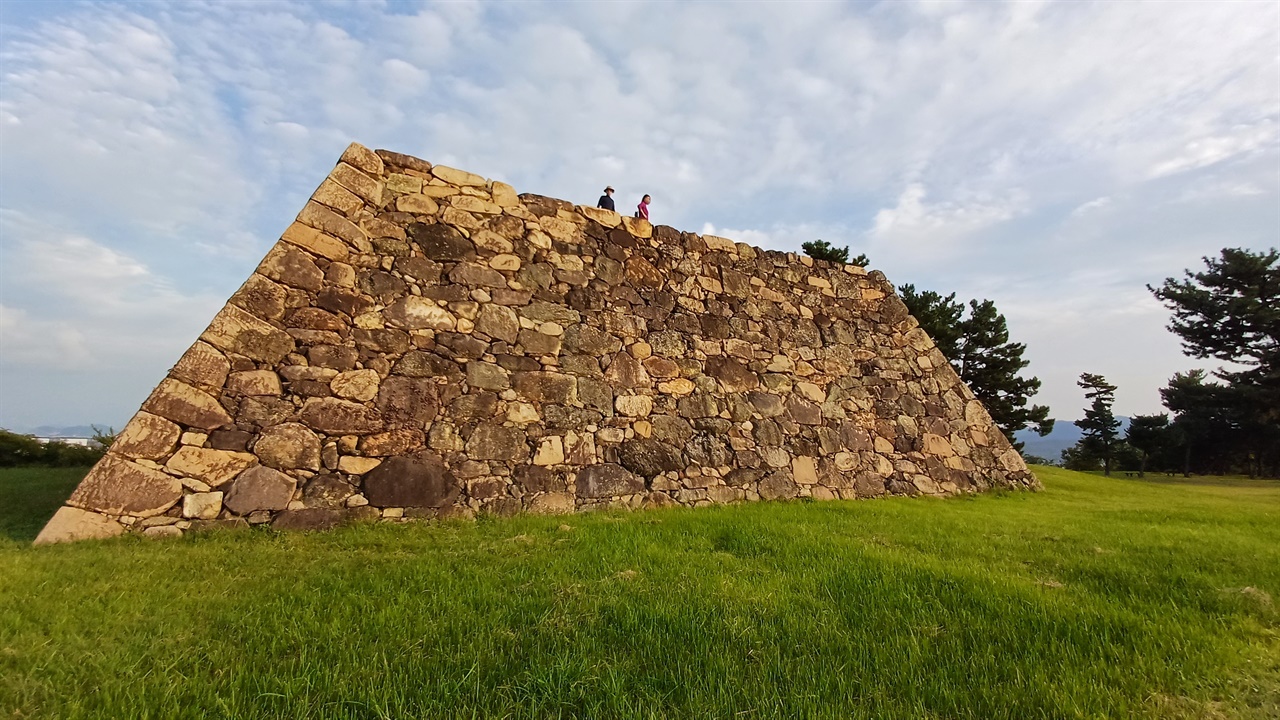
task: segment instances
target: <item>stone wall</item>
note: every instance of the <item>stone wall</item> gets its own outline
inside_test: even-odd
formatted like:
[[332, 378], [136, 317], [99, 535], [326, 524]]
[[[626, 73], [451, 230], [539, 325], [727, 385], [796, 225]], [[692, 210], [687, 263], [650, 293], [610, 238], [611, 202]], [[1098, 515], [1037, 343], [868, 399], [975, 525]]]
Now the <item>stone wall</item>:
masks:
[[40, 543], [137, 532], [166, 537], [206, 524], [269, 524], [285, 528], [323, 528], [347, 521], [520, 512], [570, 512], [608, 506], [647, 507], [793, 498], [866, 498], [889, 494], [942, 496], [996, 487], [1033, 488], [1037, 482], [880, 273], [767, 250], [535, 195], [517, 195], [511, 186], [400, 154], [352, 145], [260, 265], [168, 374], [40, 536]]

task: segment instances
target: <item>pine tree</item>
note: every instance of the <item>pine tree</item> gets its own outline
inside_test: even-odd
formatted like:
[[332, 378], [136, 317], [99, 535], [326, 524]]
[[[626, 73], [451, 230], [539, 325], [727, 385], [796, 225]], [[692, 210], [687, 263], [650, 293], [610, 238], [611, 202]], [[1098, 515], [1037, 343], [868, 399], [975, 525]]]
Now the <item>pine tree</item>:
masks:
[[1120, 421], [1115, 418], [1112, 409], [1116, 387], [1107, 382], [1103, 376], [1089, 373], [1082, 373], [1078, 382], [1079, 386], [1085, 390], [1086, 397], [1093, 404], [1086, 410], [1084, 419], [1073, 422], [1085, 434], [1079, 444], [1086, 452], [1102, 460], [1105, 475], [1110, 476], [1113, 453], [1117, 440]]
[[837, 248], [832, 246], [826, 241], [819, 239], [814, 241], [802, 243], [802, 249], [810, 257], [817, 259], [840, 263], [848, 263], [849, 247]]
[[1024, 378], [1017, 374], [1030, 363], [1022, 358], [1026, 348], [1022, 343], [1010, 343], [1006, 320], [991, 301], [969, 301], [967, 318], [965, 304], [955, 301], [955, 292], [945, 297], [933, 291], [918, 292], [912, 284], [899, 287], [904, 303], [960, 376], [984, 405], [1001, 431], [1021, 450], [1021, 444], [1012, 439], [1016, 431], [1032, 425], [1041, 436], [1052, 432], [1053, 420], [1048, 418], [1049, 408], [1035, 405], [1027, 408], [1027, 402], [1042, 385], [1036, 377]]
[[[1185, 353], [1193, 357], [1224, 360], [1246, 366], [1242, 371], [1218, 370], [1214, 375], [1226, 382], [1225, 386], [1201, 383], [1203, 387], [1195, 388], [1188, 373], [1175, 378], [1167, 389], [1175, 400], [1182, 396], [1211, 394], [1218, 415], [1226, 416], [1231, 429], [1228, 445], [1208, 449], [1207, 437], [1198, 440], [1187, 434], [1187, 452], [1194, 445], [1215, 455], [1227, 452], [1236, 455], [1237, 463], [1247, 465], [1249, 474], [1266, 473], [1269, 462], [1271, 475], [1280, 470], [1280, 251], [1254, 252], [1244, 249], [1224, 248], [1220, 258], [1203, 258], [1208, 270], [1201, 272], [1186, 271], [1184, 281], [1168, 277], [1159, 288], [1147, 286], [1174, 314], [1168, 329], [1180, 336]], [[1181, 423], [1183, 434], [1207, 427], [1205, 417], [1190, 417], [1182, 423], [1182, 413], [1204, 416], [1204, 407], [1183, 399], [1184, 412], [1165, 402], [1167, 407], [1180, 413], [1175, 425]], [[1229, 470], [1229, 459], [1219, 466]]]
[[1137, 415], [1133, 417], [1127, 430], [1125, 439], [1127, 443], [1137, 449], [1141, 454], [1141, 464], [1139, 470], [1139, 477], [1144, 477], [1146, 468], [1151, 456], [1157, 454], [1167, 446], [1170, 437], [1169, 424], [1169, 418], [1167, 414], [1149, 415]]

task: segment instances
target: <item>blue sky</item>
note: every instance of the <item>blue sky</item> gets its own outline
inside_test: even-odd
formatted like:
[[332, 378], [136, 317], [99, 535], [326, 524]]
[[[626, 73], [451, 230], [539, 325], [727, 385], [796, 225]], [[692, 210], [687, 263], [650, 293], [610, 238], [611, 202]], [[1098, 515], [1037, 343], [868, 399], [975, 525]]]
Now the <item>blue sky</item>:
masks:
[[1074, 380], [1082, 372], [1101, 373], [1118, 385], [1117, 413], [1159, 412], [1158, 390], [1175, 371], [1202, 366], [1182, 356], [1163, 309], [1145, 289], [1230, 245], [1263, 249], [1280, 244], [1280, 6], [1273, 2], [511, 3], [322, 2], [28, 3], [5, 0], [0, 18], [0, 427], [94, 423], [121, 425], [277, 238], [350, 141], [401, 151], [510, 182], [519, 190], [592, 203], [608, 182], [626, 207], [651, 192], [655, 221], [789, 251], [816, 237], [865, 253], [893, 282], [996, 301], [1044, 386], [1038, 399], [1060, 418], [1077, 418], [1085, 401]]

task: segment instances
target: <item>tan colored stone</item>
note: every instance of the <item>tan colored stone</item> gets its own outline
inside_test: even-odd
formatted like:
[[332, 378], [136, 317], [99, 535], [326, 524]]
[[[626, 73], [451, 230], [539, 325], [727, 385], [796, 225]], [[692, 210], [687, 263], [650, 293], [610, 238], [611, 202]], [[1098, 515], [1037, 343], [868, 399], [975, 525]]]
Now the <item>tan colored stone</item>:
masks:
[[691, 394], [696, 388], [695, 384], [691, 381], [683, 378], [678, 378], [673, 380], [659, 382], [658, 389], [661, 393], [670, 395], [681, 396]]
[[432, 169], [432, 175], [444, 182], [456, 186], [467, 186], [484, 188], [487, 184], [485, 178], [472, 173], [441, 165], [435, 165]]
[[344, 162], [371, 176], [378, 177], [385, 172], [383, 160], [375, 152], [364, 146], [353, 142], [344, 151], [339, 162]]
[[560, 436], [549, 436], [541, 439], [540, 443], [532, 461], [536, 465], [546, 466], [562, 464], [565, 460], [563, 441]]
[[176, 380], [167, 379], [162, 381], [144, 403], [142, 409], [153, 414], [183, 425], [209, 430], [217, 429], [231, 423], [232, 419], [223, 407], [210, 395], [190, 385]]
[[575, 512], [575, 495], [568, 493], [543, 493], [534, 497], [529, 504], [529, 512], [536, 514], [567, 514]]
[[215, 519], [221, 511], [224, 493], [220, 491], [197, 493], [186, 494], [183, 498], [182, 514], [185, 519], [204, 519], [208, 520]]
[[471, 239], [477, 249], [495, 253], [500, 255], [513, 253], [514, 245], [510, 240], [488, 229], [480, 229], [473, 233]]
[[563, 242], [576, 244], [579, 240], [580, 234], [580, 228], [575, 224], [558, 218], [550, 217], [541, 217], [538, 222], [542, 229], [552, 238]]
[[513, 254], [500, 254], [489, 260], [489, 266], [494, 269], [501, 271], [516, 271], [520, 269], [521, 265], [521, 261], [519, 257]]
[[329, 175], [330, 179], [353, 193], [364, 201], [375, 207], [381, 207], [384, 188], [382, 181], [373, 178], [348, 164], [340, 162]]
[[227, 382], [226, 389], [230, 392], [242, 395], [255, 396], [280, 396], [283, 391], [279, 376], [275, 372], [268, 370], [255, 370], [231, 373]]
[[517, 402], [512, 402], [508, 404], [506, 418], [508, 422], [521, 425], [539, 421], [540, 417], [535, 406], [529, 403]]
[[187, 446], [179, 449], [164, 466], [169, 470], [180, 475], [200, 480], [214, 488], [230, 480], [244, 470], [257, 464], [260, 460], [254, 455], [249, 453], [192, 447]]
[[316, 229], [295, 221], [287, 228], [282, 236], [283, 240], [302, 249], [330, 260], [339, 261], [345, 261], [350, 255], [350, 249], [345, 243]]
[[179, 426], [163, 418], [144, 411], [139, 411], [116, 437], [110, 449], [115, 453], [132, 458], [142, 458], [157, 460], [168, 456], [174, 449], [181, 435]]
[[956, 454], [950, 442], [945, 437], [930, 433], [925, 433], [922, 438], [923, 452], [928, 455], [932, 455], [946, 458]]
[[818, 481], [816, 463], [814, 457], [802, 456], [797, 456], [792, 459], [792, 473], [793, 479], [797, 484], [804, 485], [815, 485]]
[[816, 288], [829, 289], [831, 288], [831, 283], [824, 278], [816, 276], [808, 276], [806, 279], [807, 284]]
[[883, 437], [877, 436], [873, 439], [874, 450], [878, 453], [887, 455], [894, 452], [894, 448], [892, 443]]
[[821, 403], [826, 401], [827, 395], [822, 388], [815, 384], [803, 381], [794, 383], [794, 389], [804, 397], [814, 402]]
[[380, 377], [376, 371], [368, 369], [343, 372], [334, 377], [330, 384], [331, 389], [336, 396], [352, 400], [361, 401], [371, 400], [377, 396], [380, 382]]
[[723, 287], [720, 281], [714, 278], [705, 276], [699, 276], [697, 280], [702, 289], [710, 293], [719, 294], [723, 293]]
[[641, 239], [647, 239], [652, 237], [653, 227], [648, 220], [626, 216], [621, 216], [622, 226], [632, 235]]
[[520, 202], [517, 194], [514, 188], [509, 184], [497, 181], [493, 181], [491, 189], [493, 200], [496, 204], [504, 208], [518, 206]]
[[125, 527], [115, 520], [99, 513], [91, 512], [74, 507], [64, 506], [59, 509], [44, 527], [33, 542], [36, 546], [84, 540], [109, 538], [123, 534]]
[[861, 298], [865, 301], [872, 301], [881, 299], [885, 297], [885, 293], [875, 288], [863, 288], [861, 292]]
[[218, 349], [243, 355], [252, 359], [272, 364], [278, 363], [285, 355], [294, 350], [294, 340], [285, 332], [233, 305], [226, 305], [216, 316], [200, 338]]
[[396, 209], [401, 212], [434, 216], [439, 210], [439, 204], [432, 198], [423, 194], [413, 194], [409, 195], [404, 195], [396, 199]]
[[351, 247], [361, 252], [367, 252], [371, 247], [365, 232], [348, 219], [315, 202], [308, 202], [302, 211], [297, 217], [297, 221], [327, 234], [341, 239]]
[[431, 198], [438, 199], [459, 194], [459, 189], [455, 187], [447, 185], [423, 185], [421, 189], [421, 193]]
[[482, 223], [480, 219], [470, 213], [458, 209], [450, 206], [451, 207], [445, 207], [441, 215], [442, 223], [473, 232], [483, 228]]
[[643, 361], [652, 356], [653, 352], [652, 347], [649, 343], [643, 341], [639, 341], [632, 344], [628, 347], [628, 351], [635, 359]]
[[230, 364], [224, 355], [213, 347], [203, 342], [195, 342], [181, 357], [170, 372], [170, 377], [193, 385], [218, 389], [222, 388], [230, 370]]
[[307, 427], [299, 423], [283, 423], [265, 429], [253, 445], [253, 451], [263, 464], [281, 470], [303, 469], [315, 471], [320, 468], [321, 439]]
[[631, 417], [641, 417], [648, 416], [651, 412], [653, 408], [653, 402], [650, 397], [642, 395], [620, 395], [615, 398], [615, 408], [620, 414]]
[[577, 206], [576, 210], [584, 216], [608, 228], [617, 228], [622, 222], [622, 217], [617, 212], [601, 208], [586, 206]]
[[208, 434], [202, 432], [188, 431], [182, 433], [180, 440], [181, 445], [188, 445], [202, 447], [208, 439]]
[[774, 355], [770, 363], [766, 368], [766, 372], [779, 373], [789, 373], [795, 371], [795, 363], [788, 357], [784, 355]]
[[387, 176], [385, 183], [385, 189], [396, 193], [409, 195], [422, 193], [424, 183], [421, 178], [409, 175], [397, 173], [393, 173]]
[[164, 513], [182, 497], [182, 486], [178, 479], [159, 471], [109, 453], [95, 465], [69, 498], [67, 504], [82, 509], [114, 515], [128, 514], [142, 518]]
[[303, 423], [316, 430], [329, 435], [356, 435], [373, 433], [383, 429], [382, 418], [377, 411], [360, 404], [335, 398], [310, 398], [305, 402], [299, 415]]
[[380, 465], [382, 461], [381, 458], [370, 457], [342, 456], [339, 461], [339, 470], [344, 473], [355, 475], [363, 475], [367, 473]]
[[456, 325], [456, 319], [452, 314], [429, 299], [411, 295], [396, 301], [382, 313], [387, 322], [394, 327], [405, 329], [453, 330]]
[[735, 242], [729, 239], [712, 235], [701, 235], [702, 239], [709, 249], [713, 251], [723, 251], [737, 254], [737, 249]]
[[451, 198], [450, 202], [451, 206], [457, 209], [472, 213], [491, 215], [497, 215], [502, 214], [502, 208], [495, 203], [486, 201], [482, 199], [468, 195], [459, 195]]
[[364, 207], [364, 201], [359, 197], [331, 179], [325, 179], [313, 194], [311, 200], [331, 208], [349, 217]]

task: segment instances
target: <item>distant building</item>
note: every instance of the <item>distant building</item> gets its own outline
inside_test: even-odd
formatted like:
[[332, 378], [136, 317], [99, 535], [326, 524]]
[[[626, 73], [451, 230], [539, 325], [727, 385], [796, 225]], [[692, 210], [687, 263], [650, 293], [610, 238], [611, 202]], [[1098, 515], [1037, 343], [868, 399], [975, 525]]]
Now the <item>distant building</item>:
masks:
[[35, 439], [42, 444], [46, 444], [50, 442], [58, 442], [70, 445], [89, 447], [98, 445], [93, 438], [83, 437], [42, 437], [36, 436]]

